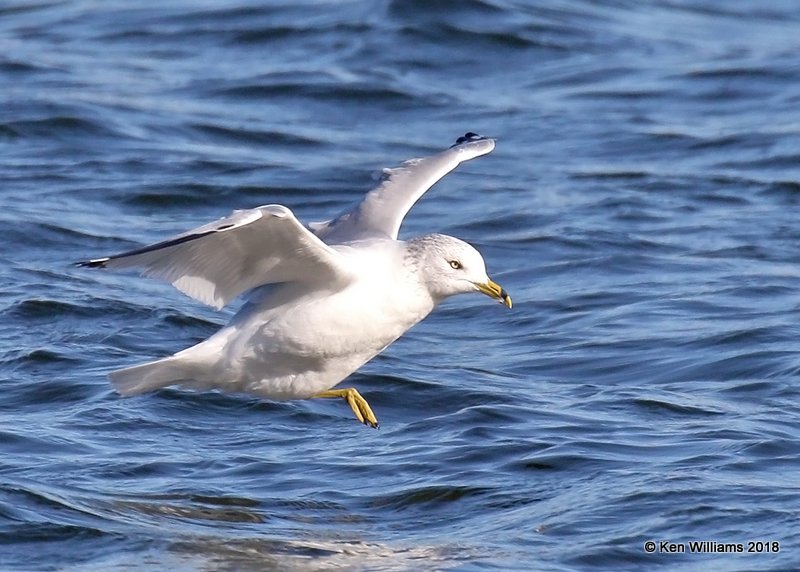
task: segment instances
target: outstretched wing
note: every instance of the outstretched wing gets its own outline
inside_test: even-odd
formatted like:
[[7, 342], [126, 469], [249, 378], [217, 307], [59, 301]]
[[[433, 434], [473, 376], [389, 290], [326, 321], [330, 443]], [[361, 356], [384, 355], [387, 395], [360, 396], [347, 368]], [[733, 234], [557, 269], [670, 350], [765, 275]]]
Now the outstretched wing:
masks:
[[238, 295], [259, 285], [282, 282], [333, 282], [347, 279], [349, 274], [340, 254], [328, 246], [302, 225], [288, 208], [280, 205], [267, 205], [253, 209], [235, 211], [229, 216], [156, 244], [114, 256], [79, 262], [79, 266], [105, 268], [143, 267], [142, 275], [163, 279], [191, 297], [220, 309]]
[[453, 146], [442, 152], [428, 157], [408, 160], [396, 168], [384, 170], [384, 176], [380, 184], [368, 193], [362, 201], [352, 210], [346, 212], [331, 221], [309, 225], [316, 235], [330, 243], [334, 243], [375, 236], [388, 237], [396, 239], [402, 222], [407, 213], [422, 195], [438, 181], [462, 162], [491, 152], [495, 146], [494, 139], [486, 138], [470, 132], [459, 138]]

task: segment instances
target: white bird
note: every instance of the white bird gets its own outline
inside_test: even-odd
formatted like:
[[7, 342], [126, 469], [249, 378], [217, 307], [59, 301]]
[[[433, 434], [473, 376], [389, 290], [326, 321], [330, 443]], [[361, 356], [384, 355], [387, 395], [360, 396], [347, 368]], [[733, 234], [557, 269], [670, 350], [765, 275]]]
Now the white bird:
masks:
[[241, 294], [247, 294], [244, 304], [227, 325], [205, 341], [166, 358], [114, 371], [108, 375], [119, 394], [134, 395], [176, 384], [188, 388], [244, 392], [275, 400], [333, 397], [346, 399], [359, 421], [375, 428], [379, 423], [365, 399], [353, 388], [331, 389], [428, 315], [440, 301], [458, 293], [481, 292], [511, 307], [510, 295], [487, 276], [484, 260], [477, 250], [461, 240], [441, 234], [429, 234], [406, 241], [396, 240], [404, 216], [428, 189], [460, 163], [493, 151], [495, 140], [468, 133], [447, 150], [425, 158], [408, 160], [397, 168], [384, 170], [384, 178], [359, 204], [330, 221], [303, 226], [286, 206], [270, 205], [235, 211], [229, 216], [154, 245], [112, 256], [77, 263], [88, 268], [142, 268], [142, 275], [163, 279], [190, 296], [219, 309]]

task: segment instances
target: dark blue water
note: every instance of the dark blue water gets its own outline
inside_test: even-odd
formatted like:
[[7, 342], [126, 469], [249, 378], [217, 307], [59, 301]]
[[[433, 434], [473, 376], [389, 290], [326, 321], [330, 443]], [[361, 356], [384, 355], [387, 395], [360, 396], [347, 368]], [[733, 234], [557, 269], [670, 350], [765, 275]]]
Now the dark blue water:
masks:
[[[225, 2], [9, 1], [0, 13], [0, 570], [787, 570], [800, 568], [800, 222], [800, 14], [794, 1], [481, 1]], [[168, 286], [131, 275], [86, 271], [70, 262], [141, 246], [242, 208], [282, 202], [304, 220], [325, 220], [369, 190], [380, 168], [442, 149], [467, 130], [499, 138], [495, 153], [462, 166], [420, 202], [405, 222], [404, 236], [440, 230], [478, 245], [494, 278], [514, 295], [512, 312], [479, 296], [454, 298], [349, 380], [370, 401], [383, 425], [376, 432], [356, 423], [345, 403], [324, 401], [275, 403], [240, 396], [167, 390], [138, 398], [120, 399], [104, 380], [108, 370], [170, 354], [207, 337], [232, 315], [202, 307]], [[689, 554], [694, 539], [743, 544], [744, 553]], [[661, 540], [684, 547], [687, 553], [667, 554]]]

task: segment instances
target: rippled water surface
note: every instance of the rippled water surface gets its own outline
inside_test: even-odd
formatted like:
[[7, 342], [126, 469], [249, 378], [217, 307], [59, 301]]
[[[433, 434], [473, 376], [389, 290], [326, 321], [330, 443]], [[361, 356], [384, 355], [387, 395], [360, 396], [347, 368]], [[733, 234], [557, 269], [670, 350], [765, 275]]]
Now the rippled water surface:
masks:
[[[0, 568], [6, 570], [785, 570], [800, 568], [800, 353], [800, 253], [800, 12], [791, 1], [542, 1], [163, 2], [9, 1], [0, 7]], [[471, 241], [483, 252], [492, 275], [514, 295], [512, 312], [475, 295], [453, 299], [347, 381], [365, 394], [383, 423], [378, 431], [357, 424], [343, 402], [278, 402], [170, 389], [135, 398], [119, 398], [104, 377], [112, 369], [169, 354], [206, 338], [233, 314], [203, 307], [166, 285], [127, 274], [76, 269], [69, 263], [147, 244], [242, 208], [282, 202], [305, 221], [325, 219], [362, 196], [381, 168], [442, 149], [467, 130], [499, 138], [495, 153], [461, 166], [415, 206], [402, 231], [404, 237], [437, 230]], [[743, 544], [744, 553], [688, 553], [693, 539]], [[746, 553], [750, 541], [768, 541], [769, 553]], [[688, 552], [668, 555], [666, 540]]]

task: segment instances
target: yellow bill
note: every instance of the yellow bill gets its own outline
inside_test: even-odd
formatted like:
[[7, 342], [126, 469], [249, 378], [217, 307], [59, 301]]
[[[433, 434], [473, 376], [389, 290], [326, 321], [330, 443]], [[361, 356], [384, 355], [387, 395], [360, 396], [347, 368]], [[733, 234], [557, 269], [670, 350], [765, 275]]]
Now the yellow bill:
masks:
[[510, 309], [512, 308], [512, 302], [511, 298], [505, 290], [499, 285], [490, 279], [485, 283], [475, 283], [476, 286], [480, 292], [490, 297], [501, 301], [504, 305]]

